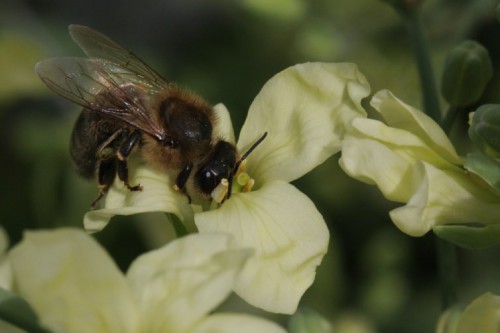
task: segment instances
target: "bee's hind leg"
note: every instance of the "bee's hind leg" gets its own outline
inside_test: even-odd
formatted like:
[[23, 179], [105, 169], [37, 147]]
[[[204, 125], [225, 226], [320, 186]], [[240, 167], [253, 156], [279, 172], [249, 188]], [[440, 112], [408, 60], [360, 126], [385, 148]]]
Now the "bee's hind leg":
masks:
[[141, 138], [141, 132], [137, 130], [130, 134], [120, 146], [116, 153], [116, 162], [117, 160], [116, 168], [119, 179], [124, 182], [125, 186], [131, 191], [141, 191], [143, 187], [139, 184], [134, 186], [130, 185], [129, 180], [128, 164], [127, 159], [132, 151], [136, 144], [138, 144]]
[[98, 183], [99, 192], [97, 198], [92, 202], [91, 207], [93, 210], [97, 206], [98, 202], [103, 198], [108, 191], [114, 180], [116, 175], [116, 163], [115, 158], [110, 158], [112, 159], [101, 160], [97, 166], [96, 171], [96, 176]]

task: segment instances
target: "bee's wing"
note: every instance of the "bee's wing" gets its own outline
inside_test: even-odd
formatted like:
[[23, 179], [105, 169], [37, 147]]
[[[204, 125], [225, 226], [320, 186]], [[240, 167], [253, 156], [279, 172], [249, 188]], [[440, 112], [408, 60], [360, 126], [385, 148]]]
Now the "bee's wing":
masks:
[[93, 111], [97, 112], [105, 116], [121, 120], [161, 140], [165, 140], [167, 136], [164, 129], [160, 126], [155, 112], [149, 112], [149, 98], [157, 87], [152, 87], [150, 81], [135, 72], [101, 59], [94, 59], [66, 57], [45, 60], [37, 63], [35, 69], [40, 78], [51, 90], [65, 98]]
[[158, 84], [160, 87], [166, 84], [164, 79], [153, 69], [131, 52], [121, 46], [106, 36], [88, 27], [79, 25], [69, 25], [69, 32], [72, 38], [79, 47], [91, 58], [96, 58], [103, 59], [116, 64], [132, 72], [142, 76], [153, 85]]

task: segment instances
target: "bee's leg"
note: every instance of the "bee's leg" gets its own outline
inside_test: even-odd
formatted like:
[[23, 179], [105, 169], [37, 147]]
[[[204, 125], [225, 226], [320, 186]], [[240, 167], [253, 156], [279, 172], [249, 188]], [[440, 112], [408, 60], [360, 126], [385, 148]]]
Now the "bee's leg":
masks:
[[128, 164], [127, 159], [130, 154], [135, 146], [140, 140], [141, 136], [141, 132], [137, 130], [129, 135], [121, 145], [116, 153], [117, 162], [117, 166], [116, 166], [119, 179], [123, 181], [126, 187], [131, 191], [141, 191], [143, 187], [139, 185], [131, 186], [129, 180]]
[[115, 158], [108, 159], [101, 160], [97, 166], [96, 172], [96, 176], [98, 183], [99, 192], [97, 198], [92, 202], [91, 207], [93, 210], [97, 204], [104, 196], [108, 191], [114, 180], [116, 175], [116, 163]]
[[190, 163], [183, 168], [176, 178], [176, 181], [174, 185], [174, 190], [178, 191], [185, 195], [188, 199], [188, 203], [191, 203], [191, 198], [187, 192], [185, 187], [190, 175], [193, 168], [193, 165]]

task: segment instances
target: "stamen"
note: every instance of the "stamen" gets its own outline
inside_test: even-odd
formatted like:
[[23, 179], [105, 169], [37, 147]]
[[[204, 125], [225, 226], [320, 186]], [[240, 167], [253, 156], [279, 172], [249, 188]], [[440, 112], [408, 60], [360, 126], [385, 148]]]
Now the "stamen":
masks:
[[225, 198], [229, 188], [229, 184], [228, 180], [224, 178], [214, 190], [212, 191], [211, 196], [213, 200], [219, 204], [222, 203]]

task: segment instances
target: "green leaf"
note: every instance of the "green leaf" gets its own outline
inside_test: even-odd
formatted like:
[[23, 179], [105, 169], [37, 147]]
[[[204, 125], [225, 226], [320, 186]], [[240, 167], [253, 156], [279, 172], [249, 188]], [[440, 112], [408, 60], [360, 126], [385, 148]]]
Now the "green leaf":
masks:
[[470, 172], [477, 176], [489, 186], [494, 193], [500, 194], [500, 163], [493, 159], [481, 153], [477, 152], [468, 154], [464, 162], [464, 168]]
[[4, 289], [0, 288], [0, 319], [13, 325], [32, 333], [49, 333], [49, 331], [41, 327], [39, 324], [37, 316], [29, 304], [22, 298]]
[[468, 225], [460, 224], [462, 225], [441, 225], [433, 227], [433, 232], [439, 237], [447, 240], [461, 247], [468, 249], [482, 249], [494, 246], [500, 244], [500, 224], [494, 224], [490, 225], [474, 224]]
[[171, 222], [176, 234], [178, 239], [179, 238], [185, 236], [189, 233], [186, 228], [184, 224], [182, 222], [175, 214], [169, 213], [165, 213], [165, 215], [170, 222]]

